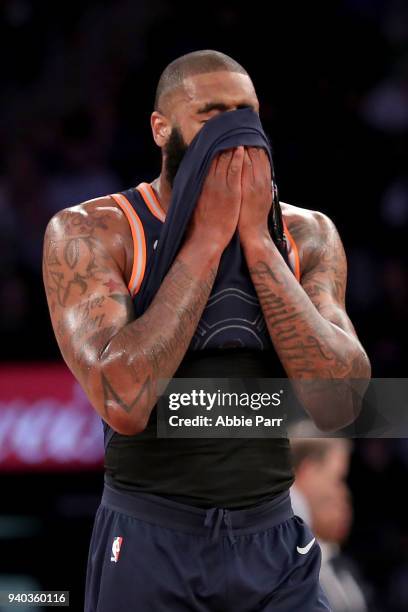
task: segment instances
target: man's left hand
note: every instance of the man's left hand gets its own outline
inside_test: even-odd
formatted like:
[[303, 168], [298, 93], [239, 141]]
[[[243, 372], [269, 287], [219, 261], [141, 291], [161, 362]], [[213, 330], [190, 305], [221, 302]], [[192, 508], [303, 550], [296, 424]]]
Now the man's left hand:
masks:
[[268, 216], [272, 205], [273, 197], [271, 177], [271, 167], [266, 151], [260, 148], [250, 147], [245, 149], [241, 180], [242, 184], [242, 197], [238, 228], [241, 243], [245, 247], [264, 239], [270, 240], [270, 236], [268, 228]]

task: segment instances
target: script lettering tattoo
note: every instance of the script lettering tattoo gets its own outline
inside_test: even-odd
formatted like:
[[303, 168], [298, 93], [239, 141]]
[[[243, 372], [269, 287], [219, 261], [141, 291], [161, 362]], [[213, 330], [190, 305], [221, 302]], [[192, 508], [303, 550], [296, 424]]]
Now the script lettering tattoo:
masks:
[[73, 340], [78, 341], [96, 330], [101, 328], [104, 318], [105, 314], [101, 314], [94, 317], [88, 317], [83, 320], [80, 323], [78, 328], [73, 335]]
[[295, 378], [301, 378], [308, 374], [313, 374], [317, 377], [338, 377], [349, 376], [351, 369], [351, 363], [347, 356], [347, 351], [340, 350], [326, 341], [328, 336], [327, 321], [316, 317], [314, 312], [310, 308], [305, 307], [305, 298], [295, 280], [290, 277], [285, 281], [284, 276], [272, 271], [268, 263], [264, 261], [260, 261], [249, 270], [253, 280], [272, 339], [283, 363]]
[[370, 363], [356, 335], [354, 328], [345, 311], [346, 261], [341, 242], [333, 225], [327, 218], [323, 217], [313, 224], [308, 224], [308, 232], [301, 228], [291, 225], [290, 230], [295, 239], [301, 254], [301, 284], [297, 281], [272, 242], [245, 252], [251, 277], [255, 287], [273, 344], [301, 402], [321, 430], [330, 431], [337, 430], [354, 421], [361, 408], [361, 402], [371, 374]]
[[345, 378], [361, 375], [367, 370], [367, 359], [355, 335], [355, 331], [344, 310], [346, 277], [346, 262], [340, 239], [332, 223], [325, 221], [310, 225], [305, 222], [291, 224], [290, 231], [303, 255], [301, 285], [297, 281], [274, 246], [269, 247], [266, 259], [260, 257], [258, 252], [255, 259], [248, 255], [250, 273], [275, 347], [288, 374], [294, 378]]

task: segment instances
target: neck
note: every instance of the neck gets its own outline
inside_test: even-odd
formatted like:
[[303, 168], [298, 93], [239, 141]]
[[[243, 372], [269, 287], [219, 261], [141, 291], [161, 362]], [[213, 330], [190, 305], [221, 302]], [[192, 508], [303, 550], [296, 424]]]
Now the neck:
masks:
[[151, 184], [154, 191], [161, 207], [166, 214], [170, 204], [171, 199], [172, 189], [170, 185], [165, 176], [163, 169], [162, 169], [161, 173]]

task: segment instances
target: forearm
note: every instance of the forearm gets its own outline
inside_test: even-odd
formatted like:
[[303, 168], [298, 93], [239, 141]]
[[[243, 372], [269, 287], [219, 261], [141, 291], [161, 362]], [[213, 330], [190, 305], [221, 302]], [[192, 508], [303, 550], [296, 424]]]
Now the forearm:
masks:
[[108, 422], [114, 420], [125, 433], [136, 433], [143, 429], [157, 400], [157, 383], [159, 379], [171, 378], [185, 355], [210, 294], [218, 268], [221, 253], [199, 250], [196, 245], [188, 244], [182, 248], [149, 308], [142, 316], [126, 325], [113, 336], [101, 353], [93, 382], [97, 395], [95, 399]]
[[[367, 357], [358, 340], [333, 323], [322, 316], [291, 272], [277, 249], [270, 239], [251, 243], [244, 248], [250, 274], [258, 296], [268, 328], [270, 336], [288, 377], [297, 381], [304, 380], [330, 380], [339, 379], [346, 381], [357, 378], [357, 393], [362, 395], [368, 383], [370, 368]], [[324, 391], [320, 397], [325, 404], [330, 401], [334, 413], [339, 412], [339, 422], [351, 422], [355, 417], [356, 407], [351, 396], [353, 392], [347, 384], [340, 385], [343, 391], [339, 394], [339, 386], [333, 383], [323, 385]], [[311, 403], [310, 384], [297, 384], [303, 405], [317, 416], [321, 417], [321, 406], [317, 406], [315, 399]]]

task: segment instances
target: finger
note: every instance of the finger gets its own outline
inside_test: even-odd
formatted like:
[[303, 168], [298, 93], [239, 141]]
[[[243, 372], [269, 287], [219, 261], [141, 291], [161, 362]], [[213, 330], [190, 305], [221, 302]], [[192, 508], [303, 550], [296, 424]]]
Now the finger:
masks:
[[227, 149], [223, 151], [222, 151], [215, 156], [212, 162], [211, 167], [214, 171], [214, 176], [217, 172], [217, 169], [220, 161], [225, 160], [229, 160], [230, 155], [232, 151]]
[[252, 181], [252, 162], [248, 151], [246, 147], [244, 156], [242, 174], [242, 181], [244, 182], [248, 181]]
[[243, 146], [238, 146], [233, 150], [233, 154], [230, 160], [229, 169], [230, 173], [239, 173], [241, 170], [244, 157], [245, 151]]
[[271, 167], [269, 155], [265, 149], [260, 149], [261, 159], [261, 163], [263, 163], [269, 172], [271, 171]]
[[252, 167], [254, 174], [256, 171], [256, 165], [259, 161], [258, 156], [258, 149], [254, 148], [252, 148], [250, 152], [250, 156]]
[[271, 184], [272, 180], [272, 172], [270, 159], [268, 154], [266, 150], [265, 149], [261, 149], [261, 162], [264, 168], [263, 172], [266, 173], [266, 179], [269, 184]]
[[217, 163], [215, 173], [215, 177], [219, 177], [227, 174], [228, 168], [234, 152], [232, 149], [228, 149], [221, 152], [217, 157]]
[[270, 181], [271, 177], [271, 170], [268, 156], [266, 152], [263, 148], [257, 148], [252, 150], [252, 155], [254, 174], [254, 180], [261, 182], [265, 180]]
[[252, 168], [254, 175], [254, 180], [255, 182], [258, 178], [259, 180], [260, 170], [260, 149], [254, 148], [252, 150]]
[[212, 159], [208, 173], [209, 176], [210, 174], [213, 178], [215, 175], [219, 158], [219, 155], [217, 155]]
[[245, 150], [244, 152], [244, 146], [240, 146], [235, 149], [231, 158], [230, 163], [228, 169], [227, 181], [230, 187], [239, 186], [240, 182]]

